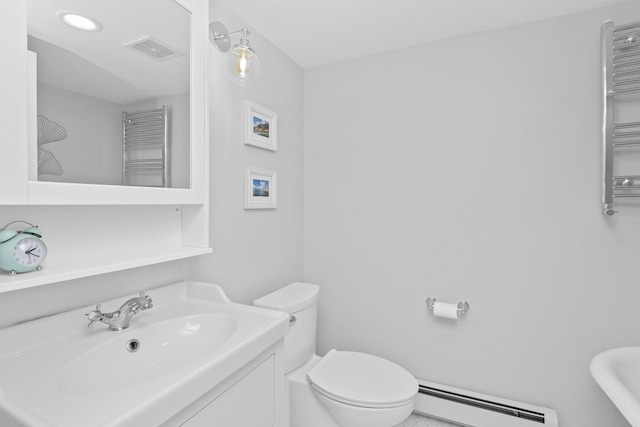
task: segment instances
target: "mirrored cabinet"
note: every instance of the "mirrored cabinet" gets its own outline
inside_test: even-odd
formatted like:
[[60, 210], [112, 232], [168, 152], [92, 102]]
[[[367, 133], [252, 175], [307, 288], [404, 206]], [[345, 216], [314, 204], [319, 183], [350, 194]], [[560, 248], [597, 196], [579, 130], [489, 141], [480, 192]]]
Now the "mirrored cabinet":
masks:
[[[208, 230], [208, 135], [206, 79], [209, 9], [208, 0], [29, 0], [6, 4], [0, 22], [7, 44], [0, 79], [2, 137], [0, 141], [0, 220], [13, 220], [16, 215], [37, 221], [54, 244], [42, 272], [9, 278], [0, 274], [0, 292], [190, 257], [210, 252]], [[86, 215], [92, 217], [91, 233], [100, 237], [82, 243], [90, 255], [76, 253], [79, 243], [70, 238], [75, 222], [83, 222]], [[135, 249], [135, 242], [143, 242], [148, 251]], [[163, 231], [150, 236], [149, 228]], [[83, 258], [82, 268], [73, 259]]]
[[[208, 19], [203, 0], [118, 0], [107, 2], [92, 0], [28, 0], [23, 8], [22, 48], [13, 63], [25, 65], [27, 104], [24, 113], [26, 127], [18, 138], [3, 142], [2, 157], [12, 153], [11, 180], [23, 188], [19, 191], [0, 191], [0, 204], [202, 204], [205, 200], [206, 168], [206, 108], [205, 77]], [[145, 117], [133, 122], [131, 114], [163, 108], [168, 112], [162, 117], [166, 122], [161, 136]], [[95, 29], [75, 28], [66, 21], [69, 10], [95, 23]], [[126, 125], [136, 126], [136, 135], [126, 143], [124, 130]], [[166, 173], [166, 179], [159, 181], [156, 177]], [[6, 199], [2, 194], [17, 193]]]

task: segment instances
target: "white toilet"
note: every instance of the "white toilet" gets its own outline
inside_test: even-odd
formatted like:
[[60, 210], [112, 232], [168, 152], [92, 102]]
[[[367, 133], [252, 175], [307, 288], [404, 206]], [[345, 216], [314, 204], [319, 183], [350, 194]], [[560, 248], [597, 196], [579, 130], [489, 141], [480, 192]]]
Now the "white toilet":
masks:
[[322, 358], [315, 355], [316, 343], [317, 305], [319, 289], [317, 285], [295, 282], [253, 302], [255, 306], [286, 312], [292, 316], [291, 328], [284, 340], [285, 368], [289, 397], [290, 427], [392, 427], [406, 419], [413, 410], [418, 389], [417, 381], [409, 372], [394, 363], [372, 355], [355, 352], [331, 350]]

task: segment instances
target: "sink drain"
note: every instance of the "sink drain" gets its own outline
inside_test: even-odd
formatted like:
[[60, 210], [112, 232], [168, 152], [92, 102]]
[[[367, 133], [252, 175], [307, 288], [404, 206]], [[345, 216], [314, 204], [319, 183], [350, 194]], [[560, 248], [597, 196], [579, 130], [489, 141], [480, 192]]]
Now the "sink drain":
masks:
[[133, 353], [138, 351], [140, 346], [140, 342], [136, 339], [132, 339], [128, 341], [126, 346], [127, 350], [128, 351]]

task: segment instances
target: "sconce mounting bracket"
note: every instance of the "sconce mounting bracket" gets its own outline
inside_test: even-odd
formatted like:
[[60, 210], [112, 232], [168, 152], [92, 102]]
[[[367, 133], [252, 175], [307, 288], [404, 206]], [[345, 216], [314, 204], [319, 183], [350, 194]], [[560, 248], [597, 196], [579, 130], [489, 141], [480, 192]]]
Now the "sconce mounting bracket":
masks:
[[231, 44], [230, 38], [226, 26], [218, 21], [216, 21], [209, 24], [209, 37], [211, 42], [219, 51], [224, 52], [228, 52], [230, 48]]

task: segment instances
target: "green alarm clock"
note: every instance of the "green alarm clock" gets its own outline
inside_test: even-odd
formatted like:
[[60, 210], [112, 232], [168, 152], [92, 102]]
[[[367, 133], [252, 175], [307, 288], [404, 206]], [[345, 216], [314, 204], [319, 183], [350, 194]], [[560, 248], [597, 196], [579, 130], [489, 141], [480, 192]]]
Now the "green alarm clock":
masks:
[[[42, 235], [38, 227], [25, 221], [13, 221], [3, 227], [0, 231], [0, 269], [7, 271], [11, 275], [42, 269], [42, 263], [46, 257], [47, 253], [47, 247], [41, 239]], [[6, 228], [10, 225], [18, 222], [31, 226], [21, 231]]]

